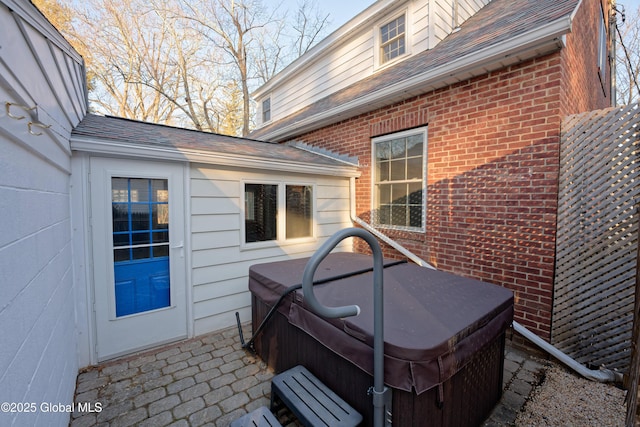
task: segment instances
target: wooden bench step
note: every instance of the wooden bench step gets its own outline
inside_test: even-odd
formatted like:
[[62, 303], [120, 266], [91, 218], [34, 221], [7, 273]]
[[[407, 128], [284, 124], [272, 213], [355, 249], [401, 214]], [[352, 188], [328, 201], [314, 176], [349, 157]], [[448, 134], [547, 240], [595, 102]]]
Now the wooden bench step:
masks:
[[269, 409], [265, 407], [261, 407], [247, 414], [231, 423], [230, 427], [281, 427], [281, 425]]
[[331, 390], [305, 368], [299, 365], [275, 376], [272, 380], [271, 399], [271, 410], [276, 406], [276, 399], [280, 399], [296, 416], [301, 423], [308, 427], [350, 427], [359, 425], [362, 421], [362, 415]]

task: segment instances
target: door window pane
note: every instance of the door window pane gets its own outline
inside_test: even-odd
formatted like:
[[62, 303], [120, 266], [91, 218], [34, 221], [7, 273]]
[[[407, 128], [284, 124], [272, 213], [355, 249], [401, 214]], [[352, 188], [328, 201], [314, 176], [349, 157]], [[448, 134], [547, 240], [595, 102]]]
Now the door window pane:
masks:
[[116, 203], [112, 203], [113, 229], [114, 232], [125, 232], [129, 231], [128, 204]]
[[164, 257], [168, 257], [169, 255], [169, 246], [167, 245], [161, 245], [159, 246], [155, 246], [151, 249], [153, 249], [153, 257], [155, 258]]
[[125, 178], [112, 178], [112, 202], [125, 202], [125, 203], [129, 202], [128, 197], [129, 193], [128, 188], [128, 180]]
[[114, 177], [111, 182], [112, 188], [112, 214], [114, 274], [115, 284], [116, 317], [123, 316], [170, 306], [169, 267], [169, 207], [168, 180]]
[[149, 179], [129, 179], [130, 192], [129, 196], [131, 202], [145, 202], [149, 201]]

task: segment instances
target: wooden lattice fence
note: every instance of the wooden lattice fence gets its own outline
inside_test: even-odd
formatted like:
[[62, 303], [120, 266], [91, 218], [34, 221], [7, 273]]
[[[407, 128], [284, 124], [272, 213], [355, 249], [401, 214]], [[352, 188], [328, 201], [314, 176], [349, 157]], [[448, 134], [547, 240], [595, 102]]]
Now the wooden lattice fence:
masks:
[[592, 112], [568, 117], [563, 123], [557, 237], [556, 270], [552, 325], [552, 343], [578, 361], [590, 367], [604, 366], [627, 372], [630, 362], [638, 237], [638, 204], [640, 200], [640, 109], [637, 104]]

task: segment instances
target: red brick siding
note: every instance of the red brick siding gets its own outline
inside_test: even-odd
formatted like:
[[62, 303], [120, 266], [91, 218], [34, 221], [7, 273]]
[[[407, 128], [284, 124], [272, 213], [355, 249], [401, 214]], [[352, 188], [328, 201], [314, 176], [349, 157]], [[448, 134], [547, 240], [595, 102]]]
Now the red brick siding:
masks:
[[[428, 124], [427, 233], [388, 231], [389, 236], [440, 269], [506, 286], [516, 293], [516, 318], [524, 325], [548, 338], [550, 329], [558, 171], [560, 83], [561, 70], [559, 53], [468, 81], [342, 122], [297, 138], [339, 152], [358, 156], [363, 171], [356, 188], [357, 214], [367, 219], [371, 201], [370, 169], [372, 137]], [[385, 248], [386, 255], [392, 255], [391, 248]]]
[[[561, 110], [564, 116], [613, 106], [612, 105], [610, 82], [611, 72], [609, 65], [605, 68], [604, 79], [600, 77], [598, 69], [599, 36], [601, 17], [609, 15], [608, 0], [589, 0], [582, 2], [574, 20], [571, 33], [566, 36], [567, 46], [562, 51], [563, 104]], [[606, 25], [609, 18], [605, 18]]]
[[[586, 0], [576, 16], [573, 32], [566, 37], [567, 49], [417, 97], [296, 137], [308, 143], [359, 158], [362, 174], [356, 185], [356, 211], [361, 218], [368, 219], [371, 206], [371, 137], [421, 126], [428, 125], [427, 229], [425, 233], [390, 231], [386, 233], [410, 250], [440, 269], [502, 285], [514, 291], [516, 303], [516, 320], [544, 338], [549, 339], [554, 277], [555, 239], [559, 168], [560, 124], [565, 114], [607, 106], [608, 96], [601, 88], [596, 70], [582, 64], [597, 64], [597, 38], [593, 40], [594, 19], [600, 7], [596, 0]], [[386, 256], [398, 256], [391, 248], [385, 247]], [[357, 242], [355, 249], [365, 251], [365, 245]]]

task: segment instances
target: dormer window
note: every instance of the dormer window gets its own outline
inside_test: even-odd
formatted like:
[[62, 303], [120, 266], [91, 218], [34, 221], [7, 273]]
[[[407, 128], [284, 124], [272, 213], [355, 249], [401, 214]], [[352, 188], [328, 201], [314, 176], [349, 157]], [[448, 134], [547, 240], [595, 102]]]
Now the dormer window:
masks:
[[397, 57], [404, 55], [406, 51], [405, 22], [405, 16], [404, 14], [385, 24], [380, 27], [380, 63], [383, 64]]
[[262, 122], [265, 123], [270, 121], [271, 119], [271, 111], [270, 98], [268, 98], [262, 102]]

